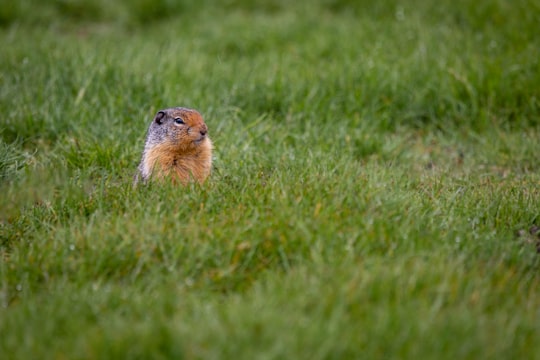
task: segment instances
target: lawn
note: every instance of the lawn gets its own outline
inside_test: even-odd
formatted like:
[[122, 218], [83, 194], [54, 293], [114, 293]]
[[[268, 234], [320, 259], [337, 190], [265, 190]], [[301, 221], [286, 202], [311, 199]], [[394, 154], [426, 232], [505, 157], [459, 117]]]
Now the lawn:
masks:
[[[540, 359], [540, 211], [540, 6], [534, 0], [439, 1], [269, 0], [186, 1], [70, 0], [3, 0], [0, 12], [0, 357], [4, 359], [343, 359], [362, 358], [439, 359]], [[205, 184], [183, 187], [154, 183], [134, 188], [132, 183], [150, 121], [160, 108], [189, 106], [202, 112], [215, 146], [213, 174]]]

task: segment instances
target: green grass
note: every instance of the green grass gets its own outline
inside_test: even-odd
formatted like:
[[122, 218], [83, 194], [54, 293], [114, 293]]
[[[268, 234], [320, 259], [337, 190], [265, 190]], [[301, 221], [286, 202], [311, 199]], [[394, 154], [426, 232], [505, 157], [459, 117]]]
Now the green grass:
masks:
[[[210, 1], [23, 1], [5, 1], [0, 12], [0, 355], [9, 359], [197, 358], [292, 359], [404, 358], [419, 359], [537, 358], [540, 351], [540, 264], [534, 236], [515, 236], [540, 223], [540, 7], [533, 1], [346, 1]], [[173, 106], [194, 107], [204, 115], [215, 145], [215, 169], [205, 185], [182, 188], [155, 184], [133, 189], [132, 178], [139, 160], [148, 123], [158, 109]]]

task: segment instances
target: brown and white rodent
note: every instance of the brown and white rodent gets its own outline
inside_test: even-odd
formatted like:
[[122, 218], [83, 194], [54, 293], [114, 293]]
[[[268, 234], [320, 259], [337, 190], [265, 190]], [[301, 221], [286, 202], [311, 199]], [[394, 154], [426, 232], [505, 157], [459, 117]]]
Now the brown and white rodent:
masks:
[[186, 185], [193, 180], [202, 184], [210, 174], [212, 166], [212, 143], [208, 135], [208, 128], [199, 112], [195, 110], [181, 107], [176, 107], [158, 111], [148, 129], [144, 149], [135, 179], [135, 183], [148, 181], [152, 179], [164, 180], [169, 179], [174, 182]]

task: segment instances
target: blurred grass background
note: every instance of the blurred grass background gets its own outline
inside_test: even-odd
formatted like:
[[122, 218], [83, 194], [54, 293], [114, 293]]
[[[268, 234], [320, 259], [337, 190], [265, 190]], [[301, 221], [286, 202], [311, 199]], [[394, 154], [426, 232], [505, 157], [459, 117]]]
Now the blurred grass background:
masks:
[[[538, 236], [530, 228], [539, 223], [540, 60], [540, 8], [536, 1], [327, 1], [171, 1], [3, 0], [0, 7], [0, 209], [0, 350], [10, 358], [425, 358], [536, 358], [539, 349]], [[172, 106], [196, 107], [204, 116], [216, 147], [213, 177], [202, 187], [149, 186], [133, 190], [131, 182], [143, 147], [145, 129], [157, 110]]]

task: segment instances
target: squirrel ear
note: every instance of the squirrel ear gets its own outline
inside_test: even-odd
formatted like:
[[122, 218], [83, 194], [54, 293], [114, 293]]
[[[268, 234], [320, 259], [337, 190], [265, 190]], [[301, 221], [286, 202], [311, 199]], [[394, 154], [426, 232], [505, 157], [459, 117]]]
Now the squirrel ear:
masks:
[[159, 111], [156, 115], [154, 119], [154, 123], [155, 122], [159, 125], [161, 125], [163, 121], [164, 116], [165, 118], [165, 113], [163, 111]]

